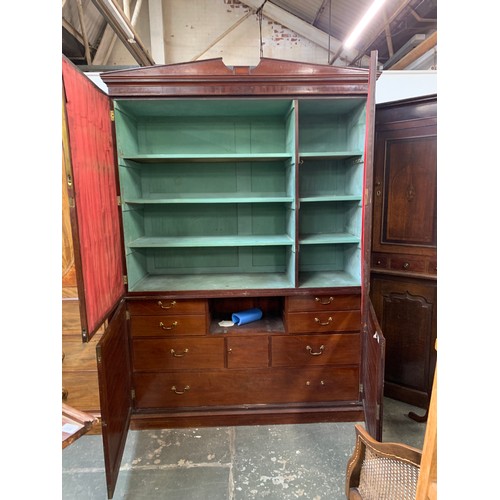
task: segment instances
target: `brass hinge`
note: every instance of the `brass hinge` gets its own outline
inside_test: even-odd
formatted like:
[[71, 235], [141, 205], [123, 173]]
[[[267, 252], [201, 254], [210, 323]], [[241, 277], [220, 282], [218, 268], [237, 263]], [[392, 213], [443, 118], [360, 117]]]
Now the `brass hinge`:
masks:
[[362, 395], [363, 394], [364, 388], [362, 383], [360, 383], [359, 386], [359, 391]]
[[123, 275], [123, 282], [126, 286], [128, 283], [128, 277], [127, 275]]
[[381, 408], [379, 404], [377, 402], [376, 407], [376, 420], [380, 420], [380, 418]]
[[132, 400], [135, 400], [136, 396], [135, 389], [131, 389], [131, 396]]
[[115, 119], [115, 114], [114, 110], [110, 110], [110, 120], [113, 122]]
[[117, 205], [120, 206], [122, 205], [121, 196], [117, 196]]
[[75, 201], [73, 197], [69, 197], [68, 200], [69, 206], [70, 208], [74, 208], [75, 206]]
[[131, 318], [130, 312], [127, 310], [125, 313], [125, 318], [126, 320], [130, 320]]
[[96, 351], [97, 363], [101, 363], [102, 361], [102, 357], [101, 348], [100, 346], [96, 346]]

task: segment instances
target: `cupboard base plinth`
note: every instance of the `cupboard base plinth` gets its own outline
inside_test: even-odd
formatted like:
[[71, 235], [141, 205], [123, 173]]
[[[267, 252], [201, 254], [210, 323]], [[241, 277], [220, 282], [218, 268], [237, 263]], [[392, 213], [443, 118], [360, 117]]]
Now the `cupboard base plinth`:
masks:
[[329, 422], [364, 422], [363, 406], [359, 403], [350, 405], [319, 407], [278, 407], [230, 409], [215, 409], [182, 411], [155, 413], [137, 413], [132, 416], [131, 429], [136, 430], [166, 428], [206, 427], [249, 425], [299, 424]]

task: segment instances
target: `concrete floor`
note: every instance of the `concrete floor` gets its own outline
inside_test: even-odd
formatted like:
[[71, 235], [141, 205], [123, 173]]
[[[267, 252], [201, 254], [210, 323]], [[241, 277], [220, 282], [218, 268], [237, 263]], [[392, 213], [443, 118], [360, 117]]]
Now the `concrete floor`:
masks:
[[[322, 500], [344, 500], [345, 467], [354, 447], [354, 423], [320, 423], [313, 424], [199, 428], [129, 431], [120, 471], [113, 499], [146, 500], [162, 499], [175, 500], [246, 500], [256, 499], [279, 500], [295, 499]], [[62, 500], [103, 500], [107, 499], [101, 435], [85, 435], [62, 451]], [[417, 423], [407, 417], [408, 411], [424, 414], [423, 410], [386, 398], [384, 402], [383, 441], [403, 442], [422, 449], [426, 423]]]

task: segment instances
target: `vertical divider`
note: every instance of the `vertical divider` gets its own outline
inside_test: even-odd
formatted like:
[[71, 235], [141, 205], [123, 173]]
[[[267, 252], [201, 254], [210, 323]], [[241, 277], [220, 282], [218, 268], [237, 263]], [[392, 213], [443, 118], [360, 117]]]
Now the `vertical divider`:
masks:
[[291, 259], [293, 268], [290, 273], [291, 279], [290, 279], [292, 288], [299, 287], [299, 212], [300, 208], [299, 201], [299, 164], [300, 160], [298, 147], [299, 141], [299, 105], [298, 99], [294, 99], [291, 104], [292, 112], [289, 116], [289, 123], [288, 132], [289, 136], [293, 138], [291, 142], [290, 149], [292, 152], [292, 163], [291, 168], [292, 172], [293, 190], [292, 189], [293, 200], [291, 209], [293, 213], [293, 222], [291, 225], [293, 229], [292, 237], [293, 241]]

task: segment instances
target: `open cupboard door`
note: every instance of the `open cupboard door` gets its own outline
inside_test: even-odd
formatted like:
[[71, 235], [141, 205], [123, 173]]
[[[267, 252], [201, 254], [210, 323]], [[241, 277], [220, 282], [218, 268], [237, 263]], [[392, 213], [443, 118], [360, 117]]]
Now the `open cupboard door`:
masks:
[[109, 97], [96, 86], [74, 65], [63, 56], [62, 63], [63, 91], [63, 153], [65, 157], [66, 175], [75, 258], [83, 342], [88, 342], [99, 328], [107, 321], [107, 327], [96, 347], [103, 443], [108, 494], [109, 498], [113, 497], [132, 412], [131, 375], [125, 300], [124, 267], [118, 185], [111, 104]]
[[88, 342], [114, 309], [125, 292], [120, 210], [118, 203], [118, 184], [110, 98], [95, 85], [75, 66], [63, 56], [62, 63], [63, 91], [63, 153], [65, 157], [66, 175], [74, 249], [83, 342]]
[[364, 409], [366, 430], [377, 440], [382, 440], [383, 391], [384, 367], [385, 363], [385, 339], [379, 325], [369, 296], [370, 286], [370, 270], [372, 227], [373, 207], [372, 203], [373, 169], [375, 118], [375, 104], [376, 66], [377, 58], [375, 52], [370, 63], [370, 73], [369, 88], [367, 100], [367, 118], [365, 142], [366, 155], [365, 160], [364, 195], [362, 241], [362, 284], [361, 307], [362, 318], [361, 333], [361, 396]]
[[102, 431], [108, 498], [112, 498], [114, 492], [128, 432], [132, 411], [132, 390], [128, 336], [126, 309], [125, 301], [122, 301], [110, 321], [107, 329], [96, 347], [98, 370]]

